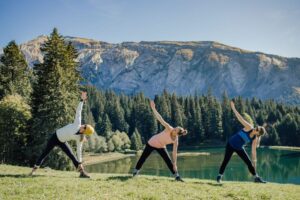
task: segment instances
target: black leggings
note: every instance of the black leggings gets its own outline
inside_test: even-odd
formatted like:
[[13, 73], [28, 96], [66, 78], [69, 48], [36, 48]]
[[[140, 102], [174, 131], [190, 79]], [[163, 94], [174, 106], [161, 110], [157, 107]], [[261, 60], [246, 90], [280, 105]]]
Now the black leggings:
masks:
[[57, 135], [58, 134], [54, 133], [49, 140], [46, 146], [46, 147], [41, 155], [37, 161], [35, 165], [38, 166], [40, 166], [43, 162], [46, 157], [47, 157], [50, 152], [55, 146], [59, 146], [67, 155], [72, 161], [75, 167], [77, 168], [80, 163], [78, 161], [74, 155], [72, 151], [72, 150], [67, 142], [60, 142], [57, 137]]
[[164, 160], [172, 174], [174, 174], [176, 173], [173, 168], [173, 164], [167, 151], [166, 148], [156, 148], [151, 146], [147, 143], [145, 148], [139, 160], [136, 165], [136, 168], [134, 169], [140, 170], [145, 161], [152, 152], [154, 150], [156, 150]]
[[231, 158], [232, 155], [235, 151], [239, 157], [247, 164], [248, 168], [252, 175], [256, 175], [256, 171], [247, 153], [244, 149], [241, 150], [237, 150], [232, 147], [229, 143], [227, 143], [224, 159], [221, 166], [219, 170], [219, 174], [223, 174], [228, 163]]

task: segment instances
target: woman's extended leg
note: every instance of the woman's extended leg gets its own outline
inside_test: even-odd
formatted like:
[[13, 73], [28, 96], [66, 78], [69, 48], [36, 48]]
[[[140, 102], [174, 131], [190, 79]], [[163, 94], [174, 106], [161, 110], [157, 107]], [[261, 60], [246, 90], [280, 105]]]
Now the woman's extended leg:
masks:
[[138, 170], [136, 171], [140, 170], [145, 161], [151, 153], [155, 148], [152, 147], [147, 143], [143, 152], [141, 156], [136, 165], [135, 170]]
[[56, 133], [54, 133], [48, 141], [46, 147], [36, 162], [32, 170], [29, 175], [30, 175], [30, 176], [34, 174], [37, 169], [38, 169], [50, 152], [56, 145], [58, 145], [59, 142], [57, 138]]
[[169, 169], [172, 173], [173, 174], [175, 174], [176, 173], [173, 168], [173, 164], [169, 155], [166, 148], [160, 148], [162, 149], [157, 149], [158, 152], [163, 159], [167, 165]]
[[262, 178], [258, 176], [254, 167], [246, 151], [244, 149], [242, 150], [236, 151], [236, 152], [247, 165], [249, 170], [254, 177], [254, 182], [261, 183], [265, 183], [267, 182], [262, 179]]
[[159, 148], [161, 149], [156, 149], [167, 165], [169, 169], [175, 177], [175, 178], [176, 181], [180, 181], [184, 182], [179, 175], [179, 173], [178, 172], [174, 170], [173, 166], [174, 166], [172, 161], [168, 153], [166, 148]]
[[239, 150], [235, 152], [239, 155], [239, 156], [247, 165], [249, 170], [254, 177], [256, 175], [256, 171], [246, 151], [243, 149], [244, 150]]
[[67, 142], [63, 143], [61, 142], [60, 141], [59, 146], [66, 154], [72, 161], [73, 163], [76, 168], [77, 169], [80, 163], [79, 162], [73, 153], [71, 148]]
[[75, 167], [79, 170], [80, 174], [80, 178], [90, 178], [90, 177], [85, 171], [83, 167], [79, 161], [78, 161], [73, 152], [71, 148], [67, 142], [62, 143], [61, 141], [59, 144], [60, 147], [72, 161]]
[[225, 151], [225, 155], [222, 163], [219, 170], [219, 175], [223, 175], [223, 174], [228, 163], [231, 158], [232, 154], [233, 154], [234, 150], [230, 145], [231, 144], [227, 143]]
[[57, 138], [56, 133], [54, 133], [51, 137], [47, 143], [46, 147], [40, 156], [35, 164], [35, 167], [39, 167], [43, 162], [53, 148], [57, 145], [58, 145], [59, 142]]

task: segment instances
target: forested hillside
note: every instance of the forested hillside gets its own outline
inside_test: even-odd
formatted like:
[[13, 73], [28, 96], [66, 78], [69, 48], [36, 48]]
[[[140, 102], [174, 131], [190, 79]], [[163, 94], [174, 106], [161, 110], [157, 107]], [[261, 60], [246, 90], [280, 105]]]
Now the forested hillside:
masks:
[[[202, 144], [224, 144], [228, 138], [242, 127], [233, 114], [230, 107], [230, 99], [225, 92], [220, 101], [209, 92], [205, 95], [197, 96], [179, 96], [165, 92], [161, 95], [157, 95], [154, 99], [157, 108], [165, 120], [173, 126], [181, 126], [189, 130], [189, 134], [179, 140], [182, 146], [198, 146]], [[137, 135], [141, 135], [143, 144], [154, 134], [162, 130], [162, 128], [155, 119], [149, 105], [149, 99], [141, 93], [134, 96], [119, 95], [111, 91], [100, 91], [92, 87], [87, 87], [90, 98], [86, 108], [87, 114], [85, 117], [86, 122], [94, 124], [98, 135], [108, 139], [111, 132], [117, 131], [122, 131], [128, 133], [129, 137]], [[243, 113], [247, 119], [252, 118], [254, 125], [262, 125], [267, 122], [266, 128], [268, 133], [261, 141], [261, 145], [276, 145], [299, 146], [300, 142], [300, 109], [296, 106], [289, 106], [271, 101], [263, 101], [255, 98], [249, 99], [245, 99], [241, 97], [237, 97], [233, 99], [239, 112]], [[88, 114], [90, 110], [92, 114]]]

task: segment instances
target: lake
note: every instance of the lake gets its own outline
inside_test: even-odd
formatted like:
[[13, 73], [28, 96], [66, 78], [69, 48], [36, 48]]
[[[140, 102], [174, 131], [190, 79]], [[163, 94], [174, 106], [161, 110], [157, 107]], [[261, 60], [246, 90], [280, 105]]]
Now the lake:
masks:
[[[287, 183], [300, 184], [300, 151], [294, 150], [280, 150], [274, 149], [260, 148], [257, 150], [258, 160], [257, 171], [259, 175], [269, 182]], [[215, 180], [218, 173], [219, 167], [223, 159], [224, 153], [224, 148], [207, 148], [196, 151], [179, 151], [179, 153], [184, 153], [185, 155], [179, 156], [177, 162], [179, 172], [182, 178], [212, 179]], [[139, 155], [118, 160], [86, 166], [86, 170], [89, 172], [98, 173], [106, 173], [131, 174], [139, 157]], [[227, 166], [222, 180], [229, 181], [252, 181], [252, 177], [246, 165], [235, 153]], [[142, 167], [140, 174], [160, 176], [172, 176], [161, 157], [156, 152], [151, 154]], [[207, 152], [207, 155], [199, 155], [200, 152]], [[247, 149], [248, 153], [250, 153], [250, 149]], [[185, 154], [191, 153], [191, 155], [187, 155]], [[198, 153], [194, 156], [193, 153]]]

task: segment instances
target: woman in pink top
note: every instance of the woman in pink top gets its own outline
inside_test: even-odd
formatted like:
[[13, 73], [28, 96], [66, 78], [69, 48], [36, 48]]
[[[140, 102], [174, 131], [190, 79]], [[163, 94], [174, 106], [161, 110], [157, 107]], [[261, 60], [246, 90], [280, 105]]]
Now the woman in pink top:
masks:
[[[182, 127], [178, 127], [174, 128], [171, 126], [166, 122], [164, 120], [161, 116], [157, 111], [155, 107], [155, 103], [151, 100], [150, 105], [155, 116], [158, 121], [163, 125], [165, 129], [160, 133], [153, 136], [148, 142], [138, 162], [137, 163], [133, 173], [133, 177], [134, 176], [138, 175], [140, 169], [145, 161], [154, 149], [155, 150], [156, 150], [164, 160], [177, 181], [183, 181], [180, 177], [178, 172], [177, 169], [177, 153], [178, 141], [178, 137], [187, 134], [187, 130], [183, 129]], [[173, 152], [172, 154], [173, 158], [173, 162], [172, 162], [166, 148], [167, 143], [168, 144], [173, 144]]]

